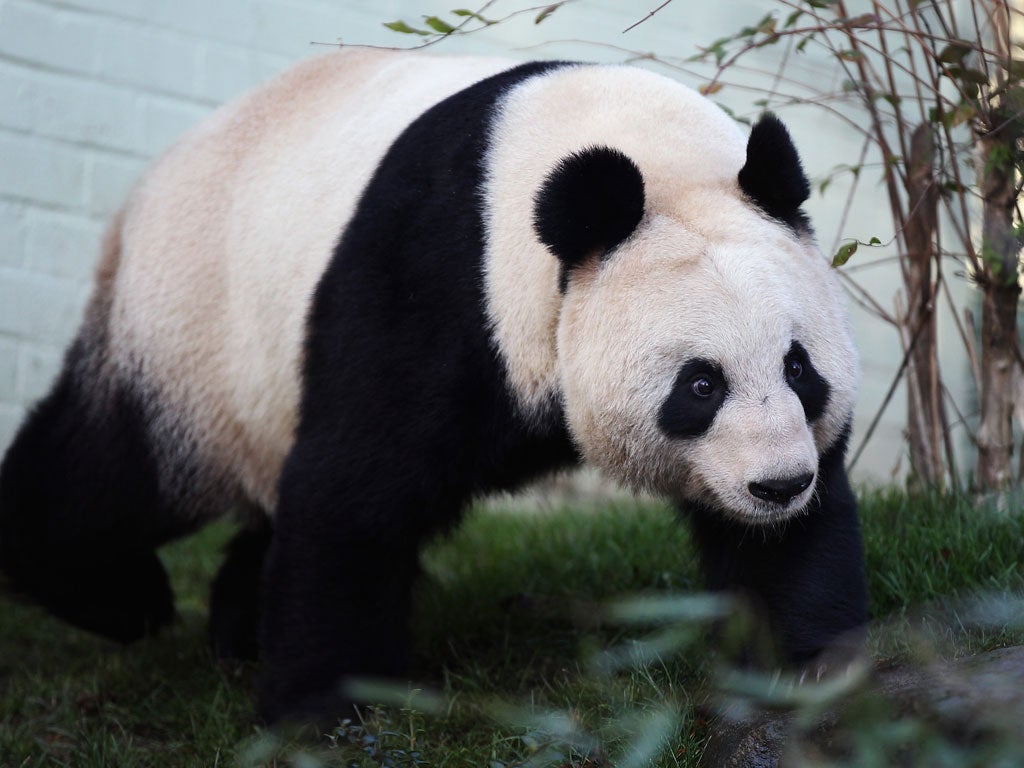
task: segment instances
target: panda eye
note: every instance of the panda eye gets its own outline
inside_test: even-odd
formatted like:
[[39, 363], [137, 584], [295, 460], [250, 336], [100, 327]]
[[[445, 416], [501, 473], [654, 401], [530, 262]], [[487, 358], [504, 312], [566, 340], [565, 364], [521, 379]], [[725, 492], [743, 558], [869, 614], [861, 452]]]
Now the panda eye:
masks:
[[691, 390], [693, 394], [700, 398], [709, 398], [714, 392], [714, 385], [708, 377], [704, 376], [699, 376], [691, 381]]
[[788, 379], [792, 381], [800, 378], [803, 373], [803, 365], [797, 358], [789, 358], [785, 364], [785, 372]]

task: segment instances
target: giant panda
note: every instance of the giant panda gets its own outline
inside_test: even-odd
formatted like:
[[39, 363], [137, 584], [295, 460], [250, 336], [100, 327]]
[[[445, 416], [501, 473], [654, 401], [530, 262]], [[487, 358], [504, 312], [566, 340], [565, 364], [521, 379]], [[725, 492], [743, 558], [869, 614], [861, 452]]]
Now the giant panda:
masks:
[[804, 663], [866, 620], [858, 510], [842, 465], [860, 375], [844, 298], [801, 209], [809, 187], [789, 135], [778, 119], [765, 115], [748, 134], [706, 98], [665, 77], [629, 66], [455, 58], [363, 50], [341, 51], [302, 64], [212, 115], [164, 154], [142, 177], [106, 233], [91, 302], [52, 391], [28, 415], [0, 469], [0, 564], [11, 585], [76, 626], [131, 642], [173, 619], [173, 597], [155, 548], [225, 514], [243, 523], [212, 586], [210, 636], [219, 655], [262, 657], [258, 708], [268, 721], [329, 715], [347, 705], [344, 682], [353, 675], [402, 676], [410, 656], [410, 595], [422, 542], [453, 523], [471, 499], [584, 460], [629, 487], [671, 498], [692, 526], [709, 588], [747, 591], [764, 606], [790, 659]]

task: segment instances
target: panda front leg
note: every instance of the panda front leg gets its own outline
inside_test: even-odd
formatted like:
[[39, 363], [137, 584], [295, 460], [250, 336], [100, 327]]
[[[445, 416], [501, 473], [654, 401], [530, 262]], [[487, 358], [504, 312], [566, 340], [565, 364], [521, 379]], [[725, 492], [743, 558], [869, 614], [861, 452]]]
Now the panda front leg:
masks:
[[820, 461], [816, 491], [807, 511], [782, 526], [763, 530], [729, 521], [714, 511], [703, 509], [690, 510], [690, 517], [707, 585], [710, 589], [741, 592], [751, 597], [763, 608], [789, 662], [804, 665], [837, 645], [856, 643], [868, 619], [867, 596], [857, 504], [843, 466], [846, 444], [846, 435]]
[[250, 523], [236, 534], [226, 548], [225, 557], [211, 586], [208, 632], [209, 645], [216, 659], [224, 661], [252, 661], [258, 658], [258, 634], [262, 574], [272, 534], [270, 523], [262, 509], [255, 509]]
[[366, 477], [346, 479], [346, 467], [338, 467], [338, 473], [320, 472], [293, 452], [285, 469], [263, 584], [263, 608], [260, 637], [264, 668], [258, 698], [258, 711], [269, 724], [283, 720], [312, 721], [326, 726], [350, 714], [351, 697], [345, 686], [352, 677], [397, 678], [407, 673], [411, 655], [410, 616], [412, 586], [418, 571], [419, 534], [410, 518], [417, 511]]

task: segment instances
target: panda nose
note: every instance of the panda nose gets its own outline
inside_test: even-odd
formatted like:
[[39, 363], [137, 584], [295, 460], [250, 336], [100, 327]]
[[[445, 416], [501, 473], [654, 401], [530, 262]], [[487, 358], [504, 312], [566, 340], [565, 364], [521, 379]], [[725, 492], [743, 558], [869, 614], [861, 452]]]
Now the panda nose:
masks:
[[776, 478], [763, 480], [759, 482], [752, 482], [747, 486], [751, 494], [760, 499], [779, 504], [786, 504], [809, 487], [814, 479], [814, 473], [809, 473], [789, 478]]

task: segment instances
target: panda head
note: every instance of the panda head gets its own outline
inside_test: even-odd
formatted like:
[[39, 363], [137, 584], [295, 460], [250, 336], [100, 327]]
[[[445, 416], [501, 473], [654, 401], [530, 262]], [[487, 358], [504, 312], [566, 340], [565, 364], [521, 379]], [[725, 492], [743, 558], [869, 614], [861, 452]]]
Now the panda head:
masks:
[[780, 521], [803, 511], [814, 494], [820, 455], [836, 443], [850, 419], [860, 371], [837, 278], [816, 247], [800, 207], [810, 191], [795, 150], [782, 123], [768, 115], [753, 128], [742, 169], [720, 185], [689, 187], [682, 182], [676, 199], [659, 189], [647, 195], [644, 171], [619, 149], [592, 145], [563, 158], [548, 175], [534, 199], [536, 235], [560, 261], [563, 296], [557, 334], [560, 386], [569, 429], [585, 457], [619, 480], [638, 488], [709, 506], [735, 520], [754, 524]]

